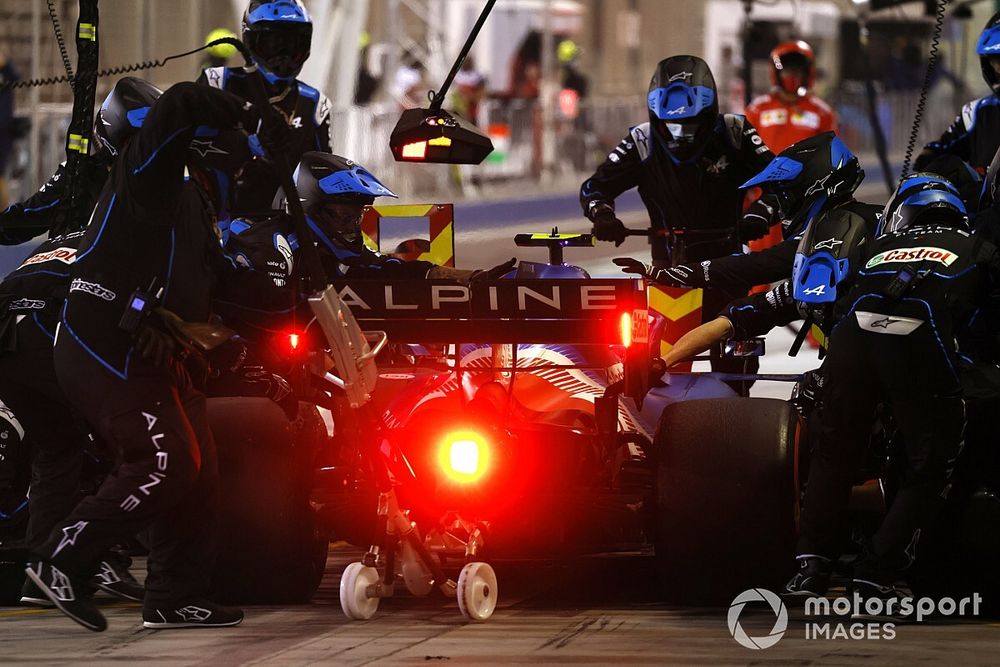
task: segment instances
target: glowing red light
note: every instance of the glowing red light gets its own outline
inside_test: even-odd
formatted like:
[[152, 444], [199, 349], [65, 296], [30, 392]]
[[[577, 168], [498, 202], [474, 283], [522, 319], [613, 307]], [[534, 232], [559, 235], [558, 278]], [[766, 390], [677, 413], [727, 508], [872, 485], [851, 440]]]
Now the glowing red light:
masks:
[[626, 312], [621, 314], [620, 319], [620, 328], [621, 344], [625, 347], [630, 347], [632, 343], [632, 313]]
[[489, 466], [489, 448], [484, 440], [479, 434], [472, 432], [457, 432], [446, 435], [439, 448], [438, 457], [440, 466], [449, 479], [459, 483], [472, 483], [478, 481], [486, 472]]
[[420, 141], [412, 143], [405, 144], [402, 149], [402, 157], [408, 159], [422, 160], [426, 158], [427, 145], [427, 141]]

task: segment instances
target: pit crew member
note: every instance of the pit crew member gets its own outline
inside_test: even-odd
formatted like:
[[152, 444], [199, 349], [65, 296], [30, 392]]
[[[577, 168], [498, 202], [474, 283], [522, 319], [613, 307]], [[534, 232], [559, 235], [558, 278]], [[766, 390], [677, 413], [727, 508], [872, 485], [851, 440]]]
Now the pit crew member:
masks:
[[[752, 101], [745, 111], [746, 117], [756, 128], [766, 144], [772, 151], [777, 153], [802, 140], [826, 132], [837, 132], [836, 114], [823, 100], [810, 92], [816, 81], [815, 55], [810, 45], [802, 40], [779, 43], [770, 53], [772, 90]], [[773, 226], [766, 237], [749, 242], [751, 253], [780, 243], [783, 239], [781, 227]]]
[[[0, 438], [0, 486], [21, 487], [14, 477], [20, 460], [27, 456], [26, 445], [31, 445], [31, 486], [26, 544], [30, 549], [40, 546], [57, 523], [66, 517], [79, 499], [81, 459], [89, 438], [82, 431], [57, 380], [52, 357], [53, 338], [69, 284], [69, 275], [85, 225], [115, 156], [142, 123], [142, 119], [161, 91], [141, 79], [126, 77], [118, 81], [95, 116], [96, 153], [84, 159], [84, 200], [71, 212], [64, 164], [37, 193], [0, 216], [5, 240], [26, 240], [48, 230], [52, 235], [0, 284], [0, 407], [0, 417], [6, 437]], [[128, 571], [128, 560], [111, 553], [101, 564], [96, 586], [130, 600], [142, 600], [142, 588]], [[30, 581], [25, 583], [21, 602], [32, 604], [49, 603]]]
[[[218, 605], [204, 598], [212, 559], [217, 476], [214, 442], [206, 420], [204, 395], [194, 387], [186, 368], [176, 360], [177, 336], [169, 334], [167, 312], [187, 322], [208, 322], [213, 300], [247, 304], [277, 314], [294, 306], [292, 293], [275, 288], [265, 275], [236, 271], [221, 252], [210, 199], [185, 173], [189, 145], [201, 126], [225, 130], [257, 126], [261, 119], [251, 105], [232, 94], [191, 83], [173, 85], [151, 108], [142, 127], [120, 153], [79, 248], [55, 345], [55, 365], [59, 382], [73, 406], [104, 439], [123, 453], [120, 465], [93, 496], [84, 499], [36, 551], [40, 559], [27, 569], [28, 576], [61, 611], [91, 630], [105, 630], [107, 622], [92, 600], [87, 583], [102, 553], [111, 545], [148, 527], [150, 553], [142, 616], [146, 628], [229, 626], [242, 622], [243, 611]], [[285, 143], [287, 127], [280, 123], [260, 130], [260, 142], [268, 151]]]
[[[264, 77], [271, 103], [288, 122], [289, 134], [284, 149], [290, 164], [295, 164], [306, 151], [331, 151], [330, 102], [321, 92], [296, 78], [309, 55], [313, 26], [311, 17], [300, 0], [251, 0], [245, 9], [242, 21], [242, 38]], [[279, 186], [278, 180], [264, 158], [253, 155], [240, 133], [220, 131], [208, 127], [199, 129], [191, 146], [203, 168], [212, 178], [220, 202], [217, 212], [224, 234], [226, 222], [233, 217], [267, 215]], [[252, 100], [246, 75], [241, 67], [216, 67], [204, 70], [197, 82]]]
[[938, 139], [927, 144], [914, 161], [916, 171], [924, 170], [932, 159], [943, 154], [953, 154], [968, 162], [979, 174], [984, 174], [1000, 145], [1000, 12], [996, 12], [989, 20], [977, 40], [976, 51], [979, 56], [983, 78], [991, 90], [991, 94], [966, 104], [951, 126]]
[[[346, 278], [395, 280], [435, 278], [465, 281], [498, 278], [515, 268], [515, 258], [486, 271], [449, 268], [418, 260], [407, 261], [373, 251], [365, 245], [360, 226], [365, 206], [372, 205], [377, 196], [397, 197], [364, 167], [345, 158], [327, 153], [309, 152], [304, 154], [293, 176], [306, 216], [307, 223], [314, 235], [326, 275], [331, 280]], [[285, 213], [276, 213], [263, 219], [233, 221], [225, 248], [238, 264], [257, 270], [266, 271], [278, 285], [283, 285], [294, 272], [294, 254], [298, 249], [299, 240], [292, 230], [290, 217]], [[283, 193], [275, 203], [276, 208], [285, 208]]]

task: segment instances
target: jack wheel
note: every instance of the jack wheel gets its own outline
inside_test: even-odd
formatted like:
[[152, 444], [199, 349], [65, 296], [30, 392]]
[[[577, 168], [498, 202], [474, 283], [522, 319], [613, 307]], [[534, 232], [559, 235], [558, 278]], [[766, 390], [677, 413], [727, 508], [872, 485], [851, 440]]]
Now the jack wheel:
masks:
[[370, 586], [376, 584], [379, 580], [378, 572], [375, 568], [366, 566], [360, 562], [353, 562], [345, 569], [341, 579], [339, 591], [341, 608], [346, 617], [352, 620], [368, 620], [375, 614], [379, 605], [379, 597], [369, 597], [367, 591]]
[[466, 619], [474, 621], [484, 621], [490, 618], [496, 609], [498, 591], [497, 580], [494, 570], [489, 564], [481, 562], [472, 562], [464, 566], [459, 577], [457, 587], [457, 599], [461, 612]]

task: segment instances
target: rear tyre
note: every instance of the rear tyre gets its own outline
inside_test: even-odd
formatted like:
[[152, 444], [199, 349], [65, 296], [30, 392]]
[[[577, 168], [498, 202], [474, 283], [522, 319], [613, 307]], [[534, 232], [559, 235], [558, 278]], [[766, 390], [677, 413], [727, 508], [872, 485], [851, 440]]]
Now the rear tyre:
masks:
[[309, 602], [318, 587], [326, 567], [328, 539], [318, 528], [315, 512], [309, 501], [317, 449], [326, 430], [313, 407], [302, 404], [298, 421], [290, 422], [281, 408], [268, 399], [252, 398], [214, 398], [209, 400], [209, 416], [217, 444], [220, 474], [220, 507], [217, 560], [212, 579], [216, 597], [222, 602], [232, 604], [284, 604]]
[[800, 421], [790, 402], [758, 398], [724, 398], [675, 403], [663, 410], [654, 442], [657, 465], [657, 489], [655, 550], [659, 583], [666, 598], [680, 602], [727, 603], [748, 587], [763, 587], [776, 591], [791, 573], [798, 514], [798, 494], [795, 463]]

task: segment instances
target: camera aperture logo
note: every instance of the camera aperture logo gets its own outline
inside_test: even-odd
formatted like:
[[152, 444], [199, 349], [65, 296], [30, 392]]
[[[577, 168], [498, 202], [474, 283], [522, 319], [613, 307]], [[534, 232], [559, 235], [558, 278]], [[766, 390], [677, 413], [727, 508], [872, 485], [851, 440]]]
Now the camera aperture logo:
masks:
[[[733, 601], [729, 609], [727, 618], [729, 630], [735, 641], [747, 648], [757, 650], [769, 648], [779, 642], [783, 637], [788, 625], [788, 612], [780, 597], [767, 589], [758, 588], [747, 590], [738, 595]], [[751, 602], [766, 602], [775, 614], [776, 620], [769, 634], [759, 637], [752, 637], [747, 634], [740, 622], [740, 617], [746, 605]]]

